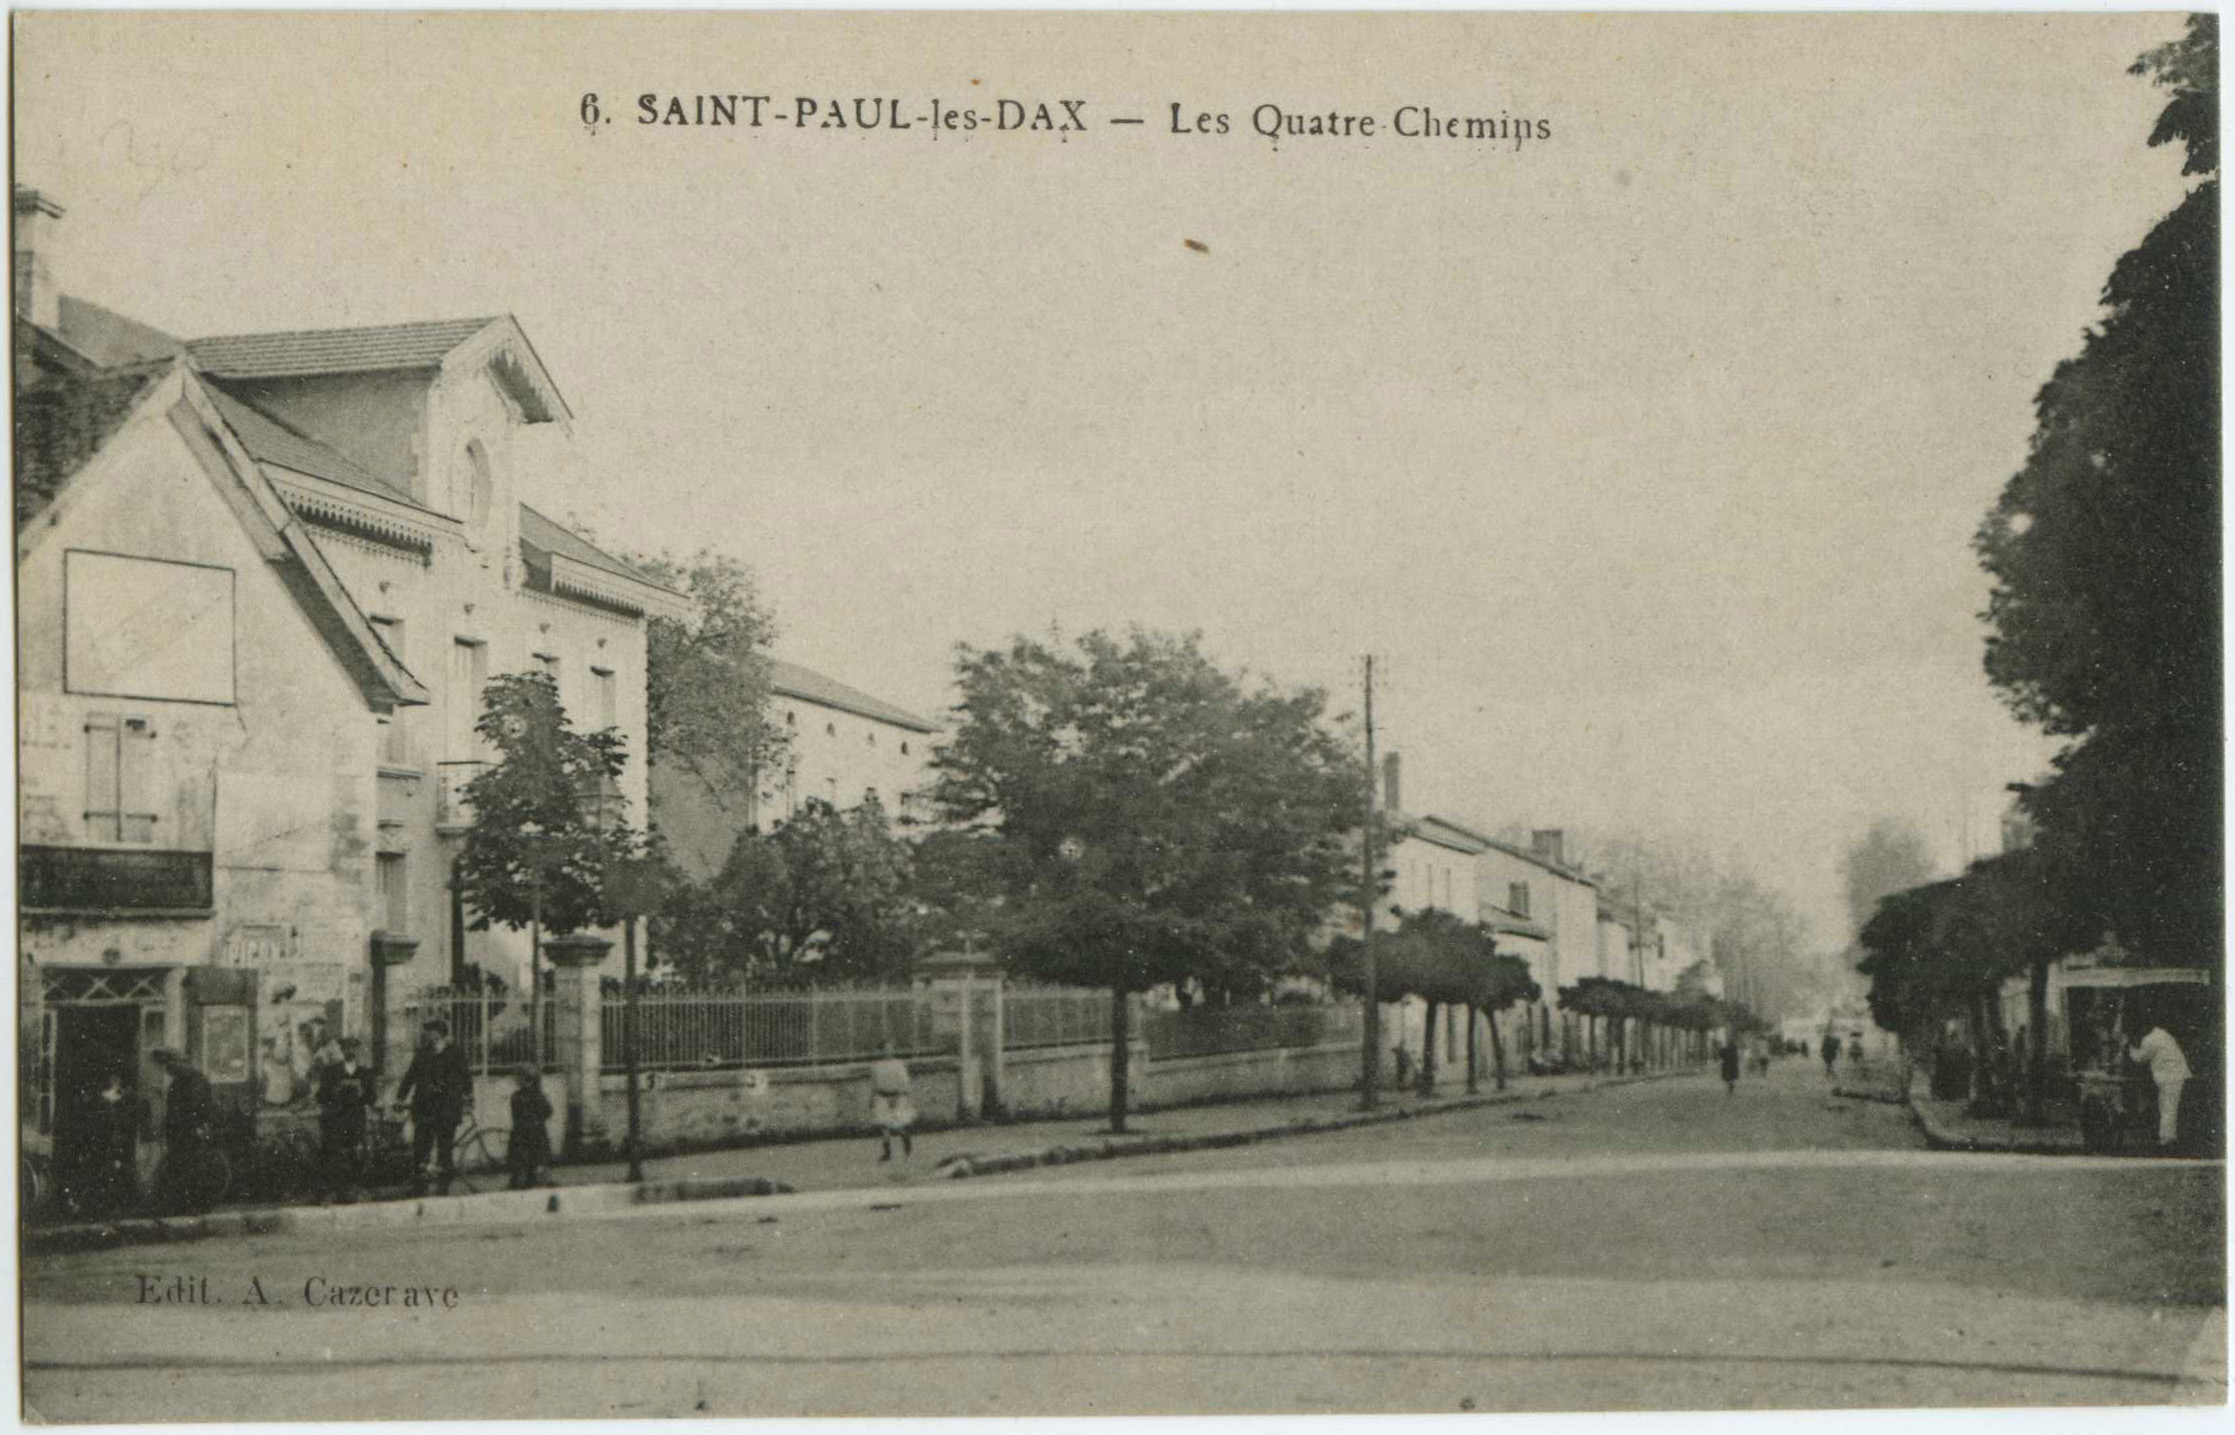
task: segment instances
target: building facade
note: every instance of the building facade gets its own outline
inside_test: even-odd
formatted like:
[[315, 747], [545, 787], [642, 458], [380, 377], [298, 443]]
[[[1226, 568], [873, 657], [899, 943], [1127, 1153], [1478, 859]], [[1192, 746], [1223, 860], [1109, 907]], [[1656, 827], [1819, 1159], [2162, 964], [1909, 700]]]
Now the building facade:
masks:
[[732, 786], [745, 790], [744, 800], [719, 791], [701, 776], [665, 763], [653, 766], [651, 799], [653, 818], [680, 867], [702, 879], [720, 870], [741, 832], [767, 832], [817, 799], [843, 811], [875, 798], [895, 821], [926, 817], [923, 792], [930, 778], [929, 762], [940, 726], [905, 709], [797, 663], [771, 659], [770, 716], [784, 733], [785, 759], [779, 768]]
[[[175, 1045], [248, 1106], [299, 1104], [312, 1050], [342, 1032], [400, 1048], [409, 1035], [387, 1020], [411, 992], [478, 976], [525, 990], [528, 935], [475, 931], [448, 878], [471, 817], [462, 792], [492, 755], [474, 730], [484, 684], [498, 673], [539, 670], [552, 676], [577, 728], [618, 728], [633, 759], [620, 784], [634, 821], [644, 814], [645, 630], [650, 615], [682, 613], [682, 600], [531, 506], [571, 420], [565, 403], [520, 326], [510, 317], [179, 340], [85, 301], [53, 293], [44, 255], [61, 207], [21, 188], [15, 192], [19, 619], [25, 960], [40, 972], [24, 1034], [38, 1043], [46, 1125], [88, 1073], [122, 1063], [144, 1078], [147, 1051]], [[128, 1038], [125, 1018], [77, 1013], [104, 1003], [140, 1012]]]

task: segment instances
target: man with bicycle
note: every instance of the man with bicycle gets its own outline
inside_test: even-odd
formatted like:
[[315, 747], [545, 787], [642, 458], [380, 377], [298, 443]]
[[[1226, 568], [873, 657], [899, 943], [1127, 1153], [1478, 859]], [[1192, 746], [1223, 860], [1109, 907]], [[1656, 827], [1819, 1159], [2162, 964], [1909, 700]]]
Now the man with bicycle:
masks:
[[439, 1019], [425, 1023], [418, 1048], [395, 1094], [397, 1110], [409, 1109], [413, 1124], [414, 1196], [426, 1194], [431, 1152], [439, 1163], [438, 1194], [447, 1194], [455, 1178], [454, 1136], [471, 1096], [471, 1076], [462, 1050], [451, 1043], [448, 1023]]

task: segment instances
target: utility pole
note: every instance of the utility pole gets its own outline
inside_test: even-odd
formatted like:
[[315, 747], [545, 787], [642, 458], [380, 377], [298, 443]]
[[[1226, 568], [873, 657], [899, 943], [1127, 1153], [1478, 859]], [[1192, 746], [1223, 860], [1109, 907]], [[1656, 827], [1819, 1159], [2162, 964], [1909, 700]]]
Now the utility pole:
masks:
[[1377, 774], [1373, 709], [1373, 655], [1367, 654], [1364, 661], [1365, 796], [1362, 834], [1361, 955], [1364, 994], [1362, 1105], [1370, 1110], [1378, 1103], [1378, 1055], [1380, 1036], [1376, 967], [1373, 936], [1378, 877], [1374, 835]]

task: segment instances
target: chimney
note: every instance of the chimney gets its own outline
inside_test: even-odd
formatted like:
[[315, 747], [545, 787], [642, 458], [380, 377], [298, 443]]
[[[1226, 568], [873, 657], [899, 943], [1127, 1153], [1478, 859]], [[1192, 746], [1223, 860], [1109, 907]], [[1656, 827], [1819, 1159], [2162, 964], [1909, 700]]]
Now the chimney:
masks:
[[1564, 832], [1560, 829], [1534, 829], [1531, 834], [1531, 845], [1535, 853], [1556, 865], [1564, 865]]
[[1401, 762], [1399, 753], [1391, 752], [1385, 756], [1383, 767], [1384, 797], [1386, 810], [1394, 814], [1402, 813], [1401, 790]]
[[13, 313], [35, 325], [51, 330], [59, 325], [59, 295], [49, 273], [48, 260], [56, 225], [64, 213], [62, 207], [35, 189], [19, 186], [13, 188]]

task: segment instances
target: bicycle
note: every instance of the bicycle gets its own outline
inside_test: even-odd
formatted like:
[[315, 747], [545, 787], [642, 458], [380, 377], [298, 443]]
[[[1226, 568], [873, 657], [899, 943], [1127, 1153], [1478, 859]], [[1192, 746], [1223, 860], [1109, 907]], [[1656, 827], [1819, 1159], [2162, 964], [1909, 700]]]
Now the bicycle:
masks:
[[480, 1173], [485, 1180], [505, 1170], [509, 1144], [509, 1132], [506, 1128], [481, 1126], [471, 1110], [452, 1140], [452, 1155], [458, 1182], [469, 1195], [476, 1192], [475, 1173]]
[[[509, 1132], [506, 1128], [482, 1126], [470, 1108], [449, 1141], [452, 1167], [451, 1185], [466, 1194], [475, 1194], [496, 1175], [504, 1174], [509, 1144]], [[404, 1139], [402, 1121], [376, 1121], [375, 1139], [383, 1156], [402, 1157], [408, 1165], [409, 1142]], [[425, 1173], [414, 1171], [410, 1173], [416, 1186]]]

